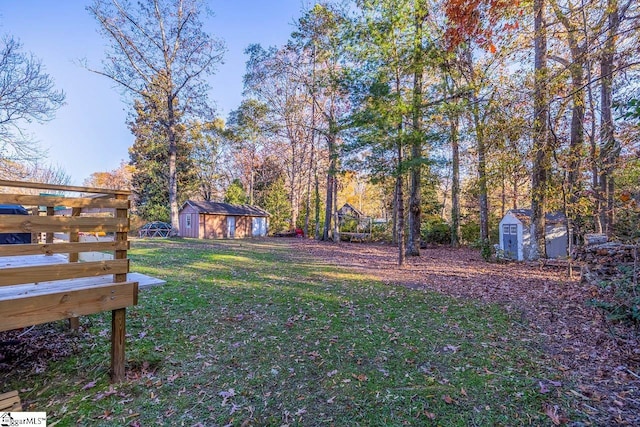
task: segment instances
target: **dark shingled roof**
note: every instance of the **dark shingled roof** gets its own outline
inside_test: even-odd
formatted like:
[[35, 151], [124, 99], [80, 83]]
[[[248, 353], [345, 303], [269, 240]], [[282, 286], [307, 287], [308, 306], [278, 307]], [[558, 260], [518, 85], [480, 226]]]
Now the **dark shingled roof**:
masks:
[[266, 217], [270, 215], [269, 213], [262, 209], [255, 206], [247, 205], [236, 205], [225, 203], [206, 201], [198, 201], [188, 200], [185, 204], [189, 204], [200, 213], [225, 215], [238, 216], [245, 216]]

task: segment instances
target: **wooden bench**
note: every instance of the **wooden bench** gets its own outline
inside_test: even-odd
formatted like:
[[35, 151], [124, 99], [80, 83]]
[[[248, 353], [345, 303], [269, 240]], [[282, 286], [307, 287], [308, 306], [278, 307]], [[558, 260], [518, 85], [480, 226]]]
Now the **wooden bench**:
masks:
[[[112, 311], [111, 358], [111, 378], [115, 383], [125, 379], [125, 327], [126, 307], [138, 304], [138, 284], [129, 274], [129, 262], [127, 258], [129, 222], [128, 213], [128, 191], [113, 190], [0, 180], [0, 204], [17, 204], [31, 210], [34, 215], [0, 215], [0, 233], [32, 233], [32, 244], [0, 245], [0, 332], [68, 318], [77, 325], [77, 317], [105, 311]], [[79, 241], [79, 232], [99, 232], [114, 233], [114, 241], [84, 242]], [[91, 262], [79, 262], [79, 253], [111, 251], [114, 259]], [[59, 207], [71, 208], [70, 216], [55, 216], [55, 210]], [[54, 242], [54, 233], [68, 233], [68, 241]], [[44, 243], [37, 243], [37, 236], [43, 233], [46, 237]], [[102, 211], [90, 217], [82, 211], [89, 209], [93, 212]]]
[[17, 391], [12, 391], [10, 392], [0, 394], [0, 413], [9, 412], [22, 412], [21, 402]]

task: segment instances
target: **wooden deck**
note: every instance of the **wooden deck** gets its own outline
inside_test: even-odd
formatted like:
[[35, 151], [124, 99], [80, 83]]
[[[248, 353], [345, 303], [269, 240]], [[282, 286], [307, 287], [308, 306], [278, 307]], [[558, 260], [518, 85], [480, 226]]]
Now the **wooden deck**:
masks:
[[[129, 229], [128, 206], [128, 191], [0, 180], [0, 204], [19, 205], [27, 210], [15, 210], [31, 214], [0, 214], [0, 233], [23, 235], [31, 233], [31, 243], [0, 245], [0, 331], [8, 330], [68, 318], [72, 327], [77, 326], [77, 317], [109, 310], [112, 312], [111, 356], [111, 378], [115, 383], [125, 378], [125, 328], [126, 308], [137, 304], [139, 286], [150, 286], [161, 282], [143, 275], [129, 272], [127, 233]], [[79, 237], [84, 233], [113, 235], [112, 241], [88, 241]], [[69, 237], [67, 242], [56, 239], [61, 233]], [[87, 260], [84, 254], [96, 254]], [[67, 215], [55, 215], [63, 210]], [[44, 236], [43, 242], [38, 242], [39, 236]], [[103, 256], [103, 252], [110, 252], [109, 256]]]

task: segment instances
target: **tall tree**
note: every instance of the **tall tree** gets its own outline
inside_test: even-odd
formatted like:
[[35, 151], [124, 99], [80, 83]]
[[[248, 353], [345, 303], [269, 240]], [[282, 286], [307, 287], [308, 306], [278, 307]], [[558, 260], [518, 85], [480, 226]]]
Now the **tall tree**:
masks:
[[126, 0], [95, 0], [88, 10], [98, 21], [102, 35], [111, 42], [111, 48], [104, 61], [102, 70], [92, 70], [118, 83], [125, 93], [142, 98], [148, 98], [151, 92], [160, 97], [165, 105], [157, 119], [161, 125], [164, 143], [168, 156], [168, 191], [171, 222], [174, 230], [179, 231], [178, 210], [178, 187], [177, 170], [180, 120], [186, 120], [191, 116], [200, 114], [210, 116], [207, 100], [207, 85], [204, 77], [214, 71], [215, 67], [222, 59], [224, 48], [222, 42], [212, 37], [203, 30], [201, 16], [204, 5], [201, 0], [144, 0], [133, 2]]
[[228, 181], [226, 171], [223, 170], [223, 157], [227, 143], [227, 139], [225, 134], [224, 124], [222, 119], [217, 119], [212, 122], [201, 123], [199, 122], [193, 123], [188, 130], [187, 134], [193, 146], [191, 155], [197, 178], [199, 191], [199, 195], [203, 200], [210, 201], [221, 200], [223, 192], [222, 189], [224, 182]]
[[534, 104], [533, 144], [532, 195], [531, 203], [532, 215], [532, 228], [531, 232], [532, 238], [532, 258], [545, 257], [546, 253], [545, 234], [545, 220], [548, 182], [550, 171], [550, 159], [551, 153], [548, 120], [549, 122], [549, 104], [547, 35], [546, 0], [534, 0], [533, 4], [534, 24], [534, 88], [533, 92]]
[[267, 121], [268, 106], [254, 99], [244, 99], [238, 108], [230, 113], [228, 123], [228, 133], [233, 143], [235, 151], [237, 150], [243, 164], [246, 176], [246, 186], [249, 204], [253, 205], [255, 197], [255, 172], [258, 165], [258, 157], [261, 151], [264, 147], [264, 141], [268, 126]]
[[[327, 240], [333, 223], [333, 240], [338, 239], [337, 204], [338, 173], [340, 168], [340, 154], [339, 147], [344, 116], [348, 113], [347, 95], [342, 86], [343, 74], [343, 54], [346, 46], [342, 38], [347, 21], [344, 11], [334, 4], [323, 2], [317, 4], [300, 19], [293, 35], [293, 48], [302, 49], [305, 58], [309, 58], [311, 81], [305, 78], [303, 80], [313, 106], [310, 116], [312, 124], [311, 136], [315, 136], [316, 132], [322, 136], [326, 142], [328, 158], [328, 165], [326, 181], [325, 218], [322, 236], [322, 240]], [[315, 156], [315, 146], [310, 144]], [[316, 120], [317, 113], [321, 120]]]
[[83, 185], [91, 187], [121, 190], [127, 190], [131, 188], [131, 183], [134, 167], [123, 161], [122, 161], [119, 167], [111, 171], [97, 172], [92, 173], [88, 178], [84, 180]]
[[63, 105], [65, 93], [55, 89], [53, 80], [45, 71], [44, 67], [39, 59], [22, 51], [22, 43], [11, 37], [5, 36], [0, 43], [0, 169], [7, 167], [6, 161], [33, 160], [37, 158], [39, 154], [35, 145], [23, 132], [23, 126], [33, 121], [42, 122], [52, 119], [56, 110]]
[[298, 74], [304, 63], [299, 52], [290, 46], [265, 50], [259, 45], [251, 45], [246, 51], [249, 55], [246, 73], [244, 77], [245, 95], [255, 99], [256, 105], [263, 105], [267, 107], [264, 113], [267, 126], [263, 126], [263, 139], [269, 140], [270, 149], [278, 152], [283, 162], [290, 201], [292, 228], [297, 224], [303, 197], [305, 177], [313, 172], [307, 168], [309, 155], [311, 151], [309, 142], [311, 130], [308, 123], [309, 103], [309, 94]]
[[407, 256], [420, 256], [421, 221], [422, 217], [421, 204], [421, 189], [422, 183], [424, 139], [423, 118], [424, 114], [423, 83], [426, 55], [428, 47], [425, 41], [425, 23], [429, 13], [426, 2], [419, 0], [414, 0], [412, 13], [413, 27], [413, 35], [411, 59], [411, 67], [413, 74], [411, 108], [411, 116], [412, 128], [411, 137], [410, 178], [409, 221], [409, 232], [406, 250]]
[[601, 168], [599, 174], [599, 201], [599, 218], [601, 230], [608, 235], [612, 234], [614, 218], [614, 195], [615, 185], [614, 172], [617, 160], [621, 152], [621, 146], [615, 135], [615, 126], [613, 116], [613, 101], [614, 77], [616, 73], [615, 60], [618, 45], [617, 41], [621, 25], [628, 9], [635, 2], [631, 0], [622, 1], [614, 0], [607, 0], [606, 11], [606, 18], [607, 22], [603, 50], [600, 56], [600, 76], [601, 80], [600, 95], [601, 122], [600, 127], [600, 153], [599, 157]]
[[[166, 107], [161, 96], [154, 96], [150, 92], [146, 97], [134, 102], [135, 116], [129, 124], [130, 129], [135, 138], [134, 144], [129, 148], [130, 164], [133, 168], [132, 179], [133, 206], [139, 215], [148, 220], [159, 220], [167, 222], [171, 221], [171, 213], [169, 209], [169, 192], [170, 170], [169, 166], [170, 158], [166, 145], [166, 141], [163, 126], [158, 117], [164, 116]], [[176, 174], [177, 186], [181, 191], [177, 195], [177, 203], [184, 202], [197, 187], [197, 182], [192, 154], [193, 148], [188, 138], [185, 126], [177, 126], [176, 131]]]

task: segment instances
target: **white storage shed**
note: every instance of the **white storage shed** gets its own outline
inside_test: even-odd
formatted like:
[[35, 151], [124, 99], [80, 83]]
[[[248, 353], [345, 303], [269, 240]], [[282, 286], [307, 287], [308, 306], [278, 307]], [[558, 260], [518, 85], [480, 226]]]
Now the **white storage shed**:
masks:
[[[531, 248], [531, 219], [532, 213], [531, 209], [513, 209], [508, 211], [502, 219], [499, 226], [499, 246], [506, 258], [522, 261], [523, 260], [533, 260]], [[548, 258], [559, 258], [566, 257], [568, 252], [568, 235], [566, 225], [566, 218], [564, 214], [560, 213], [546, 213], [545, 218], [546, 240], [546, 252]]]

